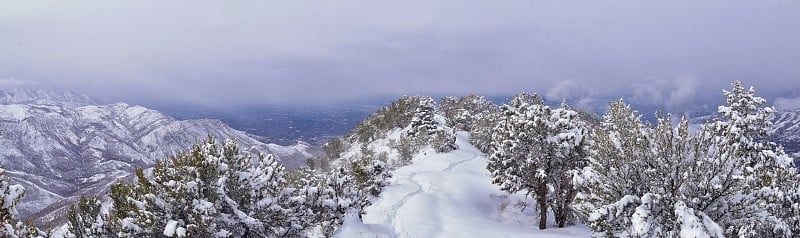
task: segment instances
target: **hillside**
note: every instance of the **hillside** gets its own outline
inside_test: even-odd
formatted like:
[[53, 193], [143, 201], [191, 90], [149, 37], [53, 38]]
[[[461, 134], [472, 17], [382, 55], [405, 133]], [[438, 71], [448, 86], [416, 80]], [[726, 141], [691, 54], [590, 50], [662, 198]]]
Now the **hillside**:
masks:
[[0, 161], [12, 179], [26, 188], [26, 193], [18, 208], [22, 216], [37, 219], [42, 223], [46, 223], [63, 215], [63, 208], [74, 200], [78, 194], [102, 194], [108, 189], [109, 185], [128, 176], [137, 167], [150, 167], [155, 159], [170, 156], [180, 150], [184, 150], [194, 143], [211, 135], [221, 139], [233, 139], [247, 150], [275, 154], [286, 167], [297, 167], [314, 154], [317, 149], [307, 144], [301, 143], [290, 146], [283, 146], [262, 143], [246, 133], [231, 128], [220, 121], [211, 119], [177, 120], [152, 109], [120, 103], [107, 105], [83, 105], [94, 102], [89, 97], [59, 92], [23, 90], [0, 91], [0, 102], [9, 103], [0, 105]]
[[785, 151], [790, 154], [794, 154], [796, 160], [800, 158], [800, 111], [782, 110], [774, 113], [772, 118], [773, 128], [770, 132], [770, 140], [784, 146]]

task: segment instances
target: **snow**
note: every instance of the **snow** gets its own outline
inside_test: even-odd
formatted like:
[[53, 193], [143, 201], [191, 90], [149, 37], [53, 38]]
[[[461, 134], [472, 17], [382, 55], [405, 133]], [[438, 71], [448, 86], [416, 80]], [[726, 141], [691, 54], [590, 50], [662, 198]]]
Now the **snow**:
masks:
[[82, 182], [85, 183], [90, 182], [88, 183], [93, 183], [98, 181], [106, 177], [106, 175], [104, 174], [96, 174], [88, 178], [81, 179]]
[[497, 198], [508, 195], [492, 184], [486, 166], [488, 161], [478, 149], [468, 143], [468, 133], [460, 132], [457, 137], [456, 143], [459, 149], [446, 153], [436, 153], [431, 150], [425, 150], [413, 159], [411, 164], [394, 171], [390, 183], [365, 211], [362, 222], [355, 216], [347, 216], [344, 224], [337, 232], [336, 237], [546, 237], [590, 237], [591, 233], [588, 228], [582, 225], [561, 228], [557, 228], [551, 223], [546, 230], [539, 230], [536, 225], [536, 215], [501, 208]]
[[4, 120], [21, 121], [30, 116], [27, 112], [29, 110], [29, 106], [25, 105], [0, 105], [0, 120]]
[[80, 118], [88, 122], [100, 122], [104, 120], [105, 113], [108, 113], [105, 109], [98, 106], [90, 105], [92, 106], [86, 106], [77, 108], [76, 112], [79, 114]]
[[176, 232], [176, 227], [177, 229], [178, 222], [174, 220], [169, 220], [171, 221], [168, 221], [164, 229], [163, 234], [164, 235], [169, 237], [173, 236]]
[[63, 224], [54, 228], [50, 231], [51, 233], [51, 237], [56, 238], [60, 238], [67, 237], [66, 235], [68, 231], [68, 226], [67, 224]]
[[699, 218], [692, 208], [688, 208], [681, 200], [675, 204], [675, 214], [681, 225], [680, 234], [681, 237], [693, 237], [697, 238], [720, 237], [724, 237], [721, 227], [706, 216], [701, 213]]

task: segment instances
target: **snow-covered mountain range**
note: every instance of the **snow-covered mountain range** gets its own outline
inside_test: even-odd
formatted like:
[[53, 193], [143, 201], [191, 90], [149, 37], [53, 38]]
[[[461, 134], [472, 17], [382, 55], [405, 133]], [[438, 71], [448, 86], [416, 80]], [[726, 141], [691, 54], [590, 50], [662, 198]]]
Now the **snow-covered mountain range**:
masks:
[[800, 110], [782, 110], [774, 113], [772, 118], [773, 128], [770, 134], [770, 140], [784, 146], [784, 150], [788, 153], [793, 155], [796, 160], [800, 157]]
[[24, 104], [47, 105], [52, 105], [72, 107], [91, 105], [97, 104], [97, 102], [87, 95], [79, 94], [69, 91], [46, 90], [40, 89], [27, 89], [13, 88], [15, 89], [0, 90], [0, 104]]
[[100, 194], [107, 190], [115, 181], [127, 178], [136, 167], [150, 167], [156, 159], [173, 155], [178, 151], [188, 149], [194, 143], [211, 135], [221, 139], [236, 140], [243, 149], [259, 152], [275, 154], [287, 168], [296, 167], [318, 152], [317, 148], [302, 142], [289, 146], [262, 143], [250, 134], [233, 129], [220, 121], [211, 119], [178, 120], [154, 110], [143, 107], [119, 103], [107, 105], [99, 105], [88, 96], [61, 91], [11, 89], [0, 91], [0, 161], [6, 169], [6, 174], [26, 188], [25, 198], [18, 206], [21, 216], [36, 219], [41, 223], [46, 223], [63, 215], [64, 208], [73, 202], [76, 197], [82, 194]]

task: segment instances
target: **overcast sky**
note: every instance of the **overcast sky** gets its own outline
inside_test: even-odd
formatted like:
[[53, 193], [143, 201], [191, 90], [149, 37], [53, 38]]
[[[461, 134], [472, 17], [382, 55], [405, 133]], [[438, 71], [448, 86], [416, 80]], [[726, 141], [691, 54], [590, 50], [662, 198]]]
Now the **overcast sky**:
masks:
[[328, 1], [322, 0], [263, 1], [0, 1], [0, 88], [20, 87], [63, 88], [85, 93], [105, 101], [121, 101], [143, 104], [253, 104], [322, 103], [390, 95], [416, 94], [459, 95], [474, 92], [489, 95], [503, 95], [532, 90], [553, 98], [608, 98], [624, 96], [639, 103], [662, 105], [676, 109], [722, 97], [720, 92], [734, 80], [741, 80], [769, 99], [797, 95], [800, 90], [800, 1], [681, 0], [659, 1], [553, 1], [479, 0]]

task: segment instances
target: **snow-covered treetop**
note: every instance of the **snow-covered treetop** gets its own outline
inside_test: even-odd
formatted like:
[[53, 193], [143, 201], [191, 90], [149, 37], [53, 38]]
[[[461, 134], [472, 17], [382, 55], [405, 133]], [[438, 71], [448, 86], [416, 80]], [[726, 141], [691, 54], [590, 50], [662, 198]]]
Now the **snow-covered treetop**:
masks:
[[739, 80], [732, 84], [732, 91], [723, 90], [728, 105], [718, 107], [718, 111], [727, 122], [724, 126], [730, 127], [728, 129], [732, 132], [740, 131], [750, 136], [755, 136], [757, 140], [765, 137], [772, 125], [769, 119], [774, 110], [770, 107], [762, 107], [766, 102], [765, 98], [755, 96], [755, 90], [752, 86], [747, 91]]

